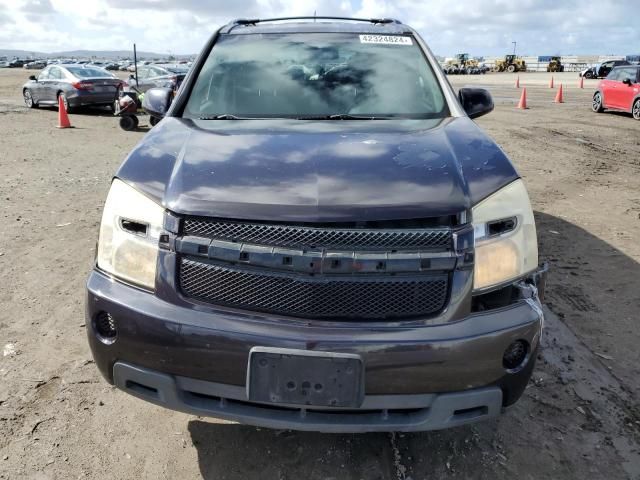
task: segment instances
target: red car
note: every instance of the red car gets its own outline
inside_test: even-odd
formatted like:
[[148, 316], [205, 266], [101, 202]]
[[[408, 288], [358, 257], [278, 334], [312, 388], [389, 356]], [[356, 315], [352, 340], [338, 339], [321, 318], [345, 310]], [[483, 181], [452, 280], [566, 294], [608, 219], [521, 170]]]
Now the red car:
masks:
[[640, 120], [640, 66], [636, 65], [627, 66], [614, 68], [605, 79], [601, 80], [593, 97], [592, 106], [593, 111], [599, 113], [607, 109], [622, 111], [632, 113], [634, 119]]

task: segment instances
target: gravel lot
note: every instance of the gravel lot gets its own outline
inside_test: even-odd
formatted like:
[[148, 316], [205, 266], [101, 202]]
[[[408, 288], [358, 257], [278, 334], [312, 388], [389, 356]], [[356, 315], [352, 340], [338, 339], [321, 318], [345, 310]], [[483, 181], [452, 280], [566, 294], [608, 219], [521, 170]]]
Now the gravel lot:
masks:
[[478, 121], [512, 158], [527, 182], [537, 219], [542, 258], [552, 266], [548, 285], [548, 314], [542, 352], [532, 381], [522, 400], [496, 421], [446, 431], [409, 434], [331, 435], [263, 430], [170, 412], [128, 396], [105, 384], [91, 360], [84, 329], [84, 282], [92, 262], [102, 204], [113, 172], [144, 132], [123, 132], [105, 110], [83, 111], [70, 115], [74, 130], [56, 130], [57, 114], [53, 109], [27, 110], [22, 103], [20, 87], [31, 71], [3, 69], [0, 74], [0, 345], [0, 478], [44, 478], [377, 479], [476, 478], [498, 479], [581, 478], [640, 479], [640, 352], [637, 326], [640, 296], [640, 124], [626, 114], [592, 114], [589, 101], [596, 81], [586, 80], [584, 90], [578, 90], [576, 73], [555, 74], [556, 83], [564, 82], [566, 104], [554, 104], [548, 74], [520, 74], [521, 84], [527, 87], [530, 110], [515, 110], [520, 91], [513, 88], [515, 74], [450, 77], [455, 86], [484, 85], [495, 95], [496, 111]]

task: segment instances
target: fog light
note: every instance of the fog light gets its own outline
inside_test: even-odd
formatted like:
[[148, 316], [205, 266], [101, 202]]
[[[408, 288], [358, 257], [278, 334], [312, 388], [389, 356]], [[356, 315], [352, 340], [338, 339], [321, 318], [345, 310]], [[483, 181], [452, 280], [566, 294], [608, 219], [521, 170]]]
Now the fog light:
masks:
[[117, 335], [116, 325], [112, 315], [106, 312], [100, 312], [95, 318], [95, 329], [103, 342], [108, 343], [113, 343]]
[[528, 343], [523, 340], [517, 340], [508, 346], [503, 355], [503, 367], [509, 371], [518, 370], [523, 367], [526, 360], [529, 349]]

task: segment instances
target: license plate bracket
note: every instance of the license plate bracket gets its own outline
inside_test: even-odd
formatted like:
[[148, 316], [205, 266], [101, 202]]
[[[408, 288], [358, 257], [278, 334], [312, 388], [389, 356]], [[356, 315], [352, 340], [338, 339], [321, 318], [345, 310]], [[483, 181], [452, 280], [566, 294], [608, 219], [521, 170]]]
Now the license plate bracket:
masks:
[[362, 360], [358, 355], [338, 353], [262, 347], [255, 347], [250, 351], [247, 378], [247, 396], [250, 401], [280, 404], [320, 407], [358, 408], [364, 400], [364, 372]]

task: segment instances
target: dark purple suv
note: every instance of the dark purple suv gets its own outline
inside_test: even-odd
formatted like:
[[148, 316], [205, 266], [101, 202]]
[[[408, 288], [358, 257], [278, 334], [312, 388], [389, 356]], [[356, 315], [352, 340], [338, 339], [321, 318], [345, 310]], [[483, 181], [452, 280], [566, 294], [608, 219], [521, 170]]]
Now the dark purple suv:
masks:
[[452, 89], [431, 52], [413, 29], [395, 20], [320, 18], [237, 20], [216, 31], [191, 69], [174, 100], [171, 89], [149, 89], [144, 107], [161, 120], [124, 161], [115, 176], [104, 207], [96, 263], [87, 284], [87, 332], [96, 363], [106, 380], [129, 394], [172, 409], [266, 427], [334, 432], [403, 431], [445, 428], [493, 417], [520, 397], [530, 379], [542, 331], [544, 270], [539, 268], [535, 224], [525, 185], [507, 157], [472, 119], [493, 110], [491, 96], [482, 89]]

